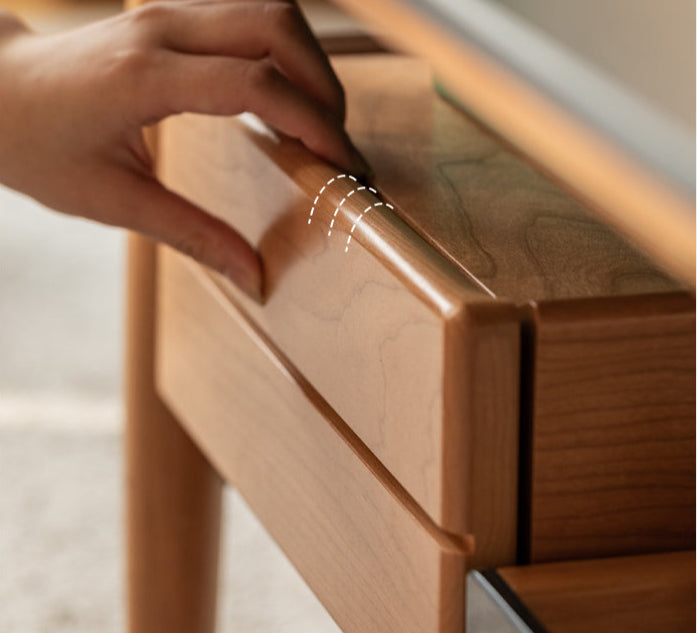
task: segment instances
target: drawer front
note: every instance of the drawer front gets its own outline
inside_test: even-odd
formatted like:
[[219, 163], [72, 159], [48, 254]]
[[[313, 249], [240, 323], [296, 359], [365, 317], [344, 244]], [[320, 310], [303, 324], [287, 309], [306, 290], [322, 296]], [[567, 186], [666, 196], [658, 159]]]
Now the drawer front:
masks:
[[267, 344], [265, 340], [200, 268], [170, 251], [161, 248], [159, 262], [156, 378], [159, 392], [225, 479], [236, 485], [249, 504], [345, 632], [386, 631], [423, 633], [463, 631], [464, 610], [465, 549], [462, 542], [442, 533], [365, 448], [294, 367]]
[[160, 174], [169, 186], [239, 229], [260, 251], [265, 265], [268, 299], [263, 308], [251, 303], [230, 285], [225, 288], [301, 372], [436, 523], [453, 534], [475, 534], [480, 564], [494, 564], [515, 559], [518, 434], [519, 329], [514, 308], [487, 295], [426, 243], [373, 194], [337, 172], [288, 138], [278, 142], [239, 119], [220, 119], [189, 115], [167, 121], [163, 130]]
[[664, 296], [617, 299], [603, 302], [570, 302], [539, 306], [536, 312], [535, 381], [533, 392], [530, 554], [532, 562], [641, 553], [693, 548], [695, 540], [695, 336], [694, 299], [688, 296]]

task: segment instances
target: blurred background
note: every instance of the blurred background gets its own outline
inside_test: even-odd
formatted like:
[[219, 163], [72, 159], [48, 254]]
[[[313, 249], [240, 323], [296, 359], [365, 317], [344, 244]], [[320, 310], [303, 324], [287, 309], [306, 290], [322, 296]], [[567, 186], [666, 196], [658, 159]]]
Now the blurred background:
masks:
[[[121, 357], [122, 353], [125, 233], [82, 220], [58, 215], [19, 194], [0, 187], [0, 632], [5, 633], [125, 632], [123, 569]], [[229, 491], [226, 496], [219, 628], [220, 632], [263, 633], [338, 633], [338, 629], [236, 493]], [[109, 0], [0, 0], [0, 6], [21, 16], [39, 32], [52, 32], [118, 13], [122, 3]]]

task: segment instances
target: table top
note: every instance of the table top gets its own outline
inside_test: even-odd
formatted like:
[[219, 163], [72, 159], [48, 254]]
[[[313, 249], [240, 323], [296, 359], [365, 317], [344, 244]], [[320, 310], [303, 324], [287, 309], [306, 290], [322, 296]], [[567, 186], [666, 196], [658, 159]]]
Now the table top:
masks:
[[[427, 64], [404, 56], [377, 55], [369, 56], [340, 56], [333, 62], [346, 88], [348, 103], [348, 130], [377, 172], [375, 184], [381, 195], [394, 205], [398, 214], [488, 294], [522, 303], [586, 297], [604, 297], [672, 291], [680, 287], [617, 232], [598, 219], [592, 211], [540, 173], [508, 145], [435, 93], [433, 75]], [[371, 72], [364, 72], [368, 62]]]
[[[694, 198], [684, 187], [677, 187], [661, 174], [596, 126], [590, 125], [564, 104], [552, 98], [527, 78], [499, 60], [479, 42], [455, 33], [417, 3], [392, 0], [377, 0], [368, 4], [357, 0], [335, 0], [336, 3], [361, 20], [394, 48], [416, 54], [429, 62], [452, 94], [483, 122], [512, 143], [561, 182], [577, 197], [587, 201], [594, 212], [617, 228], [668, 270], [694, 287], [695, 223]], [[624, 113], [628, 117], [636, 115], [635, 109]]]

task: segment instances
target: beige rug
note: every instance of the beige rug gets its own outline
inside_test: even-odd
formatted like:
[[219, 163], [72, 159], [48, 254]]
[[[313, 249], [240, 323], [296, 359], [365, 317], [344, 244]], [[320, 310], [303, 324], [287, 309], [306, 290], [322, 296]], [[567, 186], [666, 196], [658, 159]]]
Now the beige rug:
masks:
[[[28, 418], [29, 429], [0, 428], [0, 629], [3, 633], [120, 633], [124, 632], [121, 455], [120, 434], [59, 428], [55, 423], [45, 430]], [[221, 633], [338, 633], [338, 629], [238, 495], [228, 490], [225, 501], [225, 518], [218, 629]]]

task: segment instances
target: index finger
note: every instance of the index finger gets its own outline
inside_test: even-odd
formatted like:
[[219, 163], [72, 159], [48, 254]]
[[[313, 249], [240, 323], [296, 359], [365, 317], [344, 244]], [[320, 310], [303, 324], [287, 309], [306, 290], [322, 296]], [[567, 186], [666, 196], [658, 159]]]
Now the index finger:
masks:
[[163, 45], [174, 50], [191, 54], [230, 56], [251, 59], [271, 58], [279, 69], [296, 85], [331, 110], [340, 121], [345, 120], [345, 101], [343, 89], [326, 56], [298, 8], [293, 3], [273, 1], [258, 2], [231, 2], [173, 5], [163, 25], [161, 35]]

